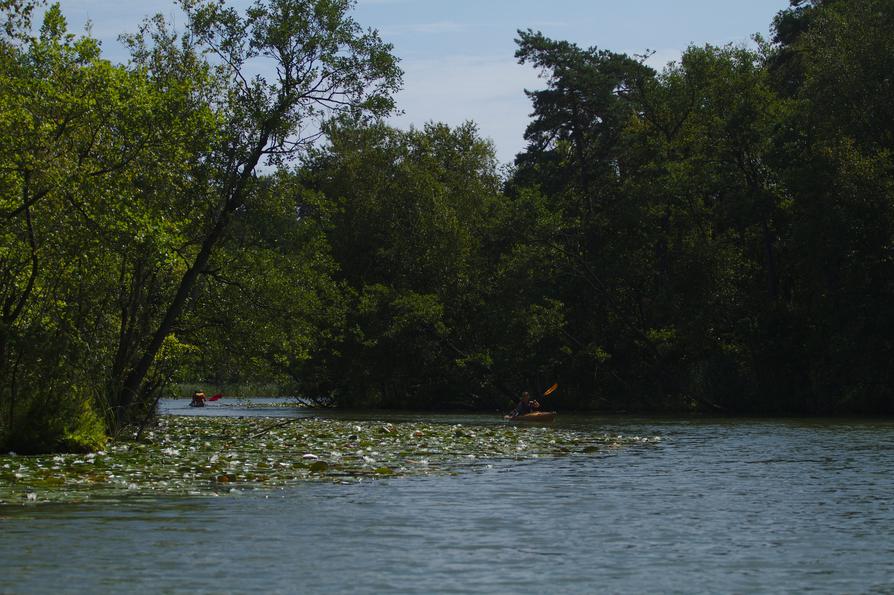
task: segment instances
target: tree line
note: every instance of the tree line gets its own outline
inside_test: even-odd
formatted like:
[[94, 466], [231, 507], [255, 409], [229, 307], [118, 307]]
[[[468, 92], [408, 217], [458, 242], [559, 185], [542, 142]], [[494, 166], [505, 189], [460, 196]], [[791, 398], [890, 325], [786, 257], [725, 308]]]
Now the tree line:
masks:
[[201, 382], [224, 386], [260, 380], [322, 404], [350, 407], [498, 409], [520, 391], [559, 382], [562, 408], [778, 414], [891, 413], [894, 342], [894, 208], [892, 188], [894, 1], [795, 0], [773, 20], [771, 39], [756, 38], [754, 46], [693, 46], [659, 72], [645, 59], [519, 31], [516, 58], [542, 73], [543, 88], [527, 92], [533, 105], [524, 151], [504, 170], [474, 124], [399, 130], [385, 124], [402, 77], [393, 48], [352, 19], [350, 0], [258, 0], [243, 13], [213, 0], [179, 0], [188, 21], [181, 32], [157, 16], [123, 39], [132, 57], [124, 64], [111, 64], [91, 36], [71, 34], [59, 6], [47, 8], [37, 32], [31, 28], [32, 2], [3, 0], [0, 59], [0, 444], [21, 451], [97, 448], [106, 437], [147, 422], [174, 382]]

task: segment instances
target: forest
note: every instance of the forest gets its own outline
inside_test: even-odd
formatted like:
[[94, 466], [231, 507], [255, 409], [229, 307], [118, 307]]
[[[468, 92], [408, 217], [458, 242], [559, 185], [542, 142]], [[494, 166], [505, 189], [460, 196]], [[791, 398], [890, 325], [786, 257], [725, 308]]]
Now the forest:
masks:
[[39, 14], [32, 0], [0, 0], [0, 449], [24, 452], [91, 450], [152, 417], [159, 399], [190, 383], [224, 388], [260, 382], [325, 407], [501, 411], [517, 393], [560, 383], [555, 403], [564, 410], [779, 415], [894, 414], [894, 0], [794, 0], [751, 45], [693, 46], [659, 72], [639, 56], [549, 38], [535, 30], [518, 31], [516, 59], [541, 74], [542, 88], [527, 91], [532, 106], [523, 151], [505, 168], [473, 122], [453, 127], [433, 121], [420, 129], [400, 130], [386, 123], [402, 83], [399, 59], [390, 43], [352, 18], [352, 0], [258, 0], [243, 12], [215, 0], [178, 0], [188, 20], [179, 30], [157, 15], [123, 38], [131, 54], [127, 63], [111, 63], [89, 33], [72, 33], [58, 4]]

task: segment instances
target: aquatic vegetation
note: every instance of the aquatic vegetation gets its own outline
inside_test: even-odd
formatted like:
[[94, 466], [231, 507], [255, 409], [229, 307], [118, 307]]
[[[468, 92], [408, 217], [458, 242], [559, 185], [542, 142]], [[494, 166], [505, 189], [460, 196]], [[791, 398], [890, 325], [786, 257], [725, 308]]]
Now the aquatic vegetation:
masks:
[[458, 472], [501, 459], [526, 459], [547, 456], [587, 455], [624, 445], [657, 443], [658, 438], [610, 436], [551, 427], [530, 427], [507, 424], [473, 426], [419, 422], [405, 423], [362, 422], [314, 418], [228, 418], [163, 416], [141, 442], [113, 442], [105, 450], [88, 454], [32, 456], [0, 455], [0, 504], [31, 502], [74, 502], [92, 498], [113, 498], [125, 495], [154, 496], [210, 496], [256, 489], [272, 489], [306, 481], [358, 481], [367, 478], [394, 477]]

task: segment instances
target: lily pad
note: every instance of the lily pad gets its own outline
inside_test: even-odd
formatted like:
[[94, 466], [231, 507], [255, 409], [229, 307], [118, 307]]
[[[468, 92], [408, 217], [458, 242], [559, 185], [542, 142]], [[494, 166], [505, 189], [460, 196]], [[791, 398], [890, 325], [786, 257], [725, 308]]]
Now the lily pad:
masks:
[[556, 428], [527, 428], [499, 424], [476, 426], [414, 422], [385, 424], [380, 421], [354, 422], [316, 418], [297, 419], [284, 425], [279, 418], [252, 418], [163, 416], [141, 442], [123, 441], [111, 443], [105, 451], [92, 455], [0, 456], [0, 504], [27, 502], [27, 493], [39, 493], [38, 502], [74, 502], [96, 497], [119, 497], [126, 494], [144, 497], [220, 495], [247, 489], [272, 489], [311, 480], [343, 482], [351, 478], [451, 474], [487, 465], [498, 459], [518, 460], [549, 456], [575, 456], [621, 446], [654, 447], [659, 438], [611, 436], [591, 432]]
[[319, 473], [324, 472], [329, 469], [329, 464], [325, 461], [318, 460], [311, 464], [309, 468], [310, 472]]

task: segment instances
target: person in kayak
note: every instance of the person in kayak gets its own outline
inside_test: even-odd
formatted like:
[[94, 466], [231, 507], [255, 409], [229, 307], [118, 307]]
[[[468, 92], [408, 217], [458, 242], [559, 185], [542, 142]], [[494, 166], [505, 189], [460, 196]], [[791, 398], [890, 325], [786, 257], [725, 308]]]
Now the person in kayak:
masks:
[[194, 392], [190, 406], [197, 407], [202, 407], [205, 405], [206, 397], [205, 392], [201, 391]]
[[509, 417], [513, 418], [539, 410], [540, 406], [539, 402], [536, 400], [531, 400], [528, 392], [524, 391], [522, 394], [519, 402], [514, 409], [509, 413]]

